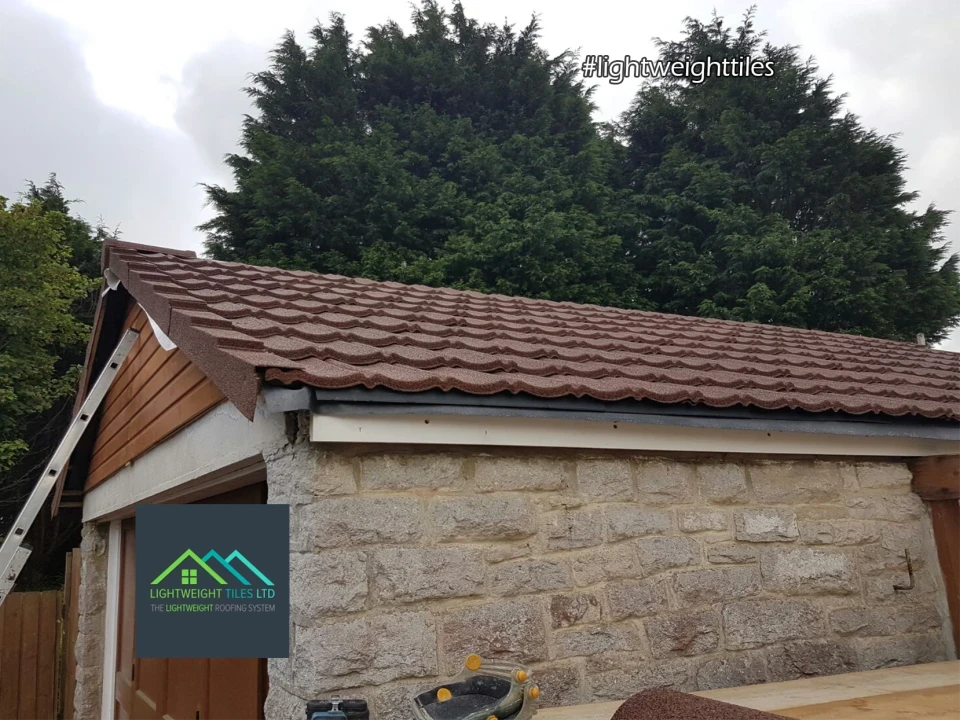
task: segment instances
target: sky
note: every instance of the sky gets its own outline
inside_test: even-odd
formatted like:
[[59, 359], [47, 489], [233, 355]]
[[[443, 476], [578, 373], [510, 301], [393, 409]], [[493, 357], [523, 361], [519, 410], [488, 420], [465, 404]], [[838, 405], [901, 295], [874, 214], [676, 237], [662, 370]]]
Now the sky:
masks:
[[[237, 149], [240, 124], [250, 105], [243, 91], [249, 73], [265, 68], [269, 52], [285, 30], [293, 30], [302, 41], [316, 21], [326, 22], [331, 12], [342, 12], [355, 39], [361, 40], [366, 28], [392, 19], [409, 28], [409, 0], [167, 0], [162, 4], [132, 0], [0, 0], [0, 195], [15, 198], [29, 180], [40, 183], [55, 171], [70, 197], [82, 199], [75, 211], [92, 222], [102, 221], [128, 241], [202, 251], [203, 236], [195, 227], [210, 217], [202, 183], [231, 184], [222, 156]], [[756, 24], [774, 43], [799, 45], [802, 55], [812, 55], [865, 125], [883, 134], [898, 134], [897, 143], [908, 155], [907, 187], [920, 193], [916, 205], [960, 210], [960, 63], [956, 63], [955, 38], [960, 36], [960, 2], [945, 0], [757, 0]], [[669, 2], [592, 0], [588, 3], [553, 0], [466, 0], [466, 13], [487, 22], [525, 24], [534, 13], [540, 15], [543, 45], [554, 54], [566, 49], [618, 57], [656, 57], [653, 38], [677, 39], [686, 15], [706, 20], [714, 9], [734, 26], [751, 2], [680, 0]], [[597, 80], [598, 119], [613, 119], [626, 109], [639, 84], [635, 79], [616, 86]], [[945, 231], [953, 247], [960, 252], [960, 216]], [[941, 347], [960, 352], [960, 329]]]

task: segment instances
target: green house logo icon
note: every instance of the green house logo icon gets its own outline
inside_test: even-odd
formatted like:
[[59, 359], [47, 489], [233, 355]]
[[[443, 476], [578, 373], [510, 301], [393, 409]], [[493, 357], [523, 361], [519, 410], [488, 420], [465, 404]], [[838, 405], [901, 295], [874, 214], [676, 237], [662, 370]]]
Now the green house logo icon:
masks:
[[[252, 584], [249, 577], [254, 577], [267, 586], [275, 585], [257, 567], [243, 556], [239, 551], [235, 550], [225, 558], [212, 549], [202, 558], [190, 549], [188, 549], [151, 581], [151, 585], [158, 585], [178, 569], [180, 570], [180, 584], [184, 586], [198, 585], [199, 571], [203, 571], [219, 585], [229, 585], [226, 577], [247, 586]], [[180, 567], [186, 563], [187, 567]]]

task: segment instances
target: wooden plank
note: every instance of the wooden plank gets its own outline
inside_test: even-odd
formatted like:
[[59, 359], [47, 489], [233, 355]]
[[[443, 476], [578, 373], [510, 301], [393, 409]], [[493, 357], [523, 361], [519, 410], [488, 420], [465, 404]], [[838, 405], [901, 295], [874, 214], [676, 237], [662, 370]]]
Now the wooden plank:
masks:
[[[120, 467], [132, 458], [124, 459], [124, 451], [132, 447], [138, 455], [150, 447], [142, 436], [153, 424], [159, 420], [166, 410], [177, 405], [198, 385], [206, 379], [197, 370], [188, 365], [181, 368], [162, 390], [164, 396], [159, 401], [129, 408], [132, 412], [128, 420], [113, 437], [102, 446], [94, 450], [88, 481], [87, 489], [98, 482], [98, 478], [104, 473], [103, 467]], [[118, 466], [118, 455], [122, 460]]]
[[952, 623], [954, 647], [960, 654], [960, 500], [940, 500], [938, 501], [926, 501], [930, 511], [939, 561], [944, 580], [949, 611]]
[[18, 711], [17, 717], [21, 720], [34, 720], [37, 716], [36, 708], [37, 690], [37, 671], [39, 632], [40, 602], [40, 593], [34, 592], [22, 593], [21, 617], [20, 650], [20, 665]]
[[104, 408], [100, 422], [101, 432], [110, 426], [115, 420], [130, 404], [134, 400], [148, 373], [156, 373], [165, 362], [174, 354], [163, 352], [157, 342], [150, 342], [151, 338], [146, 341], [148, 346], [136, 355], [132, 354], [122, 368], [127, 368], [127, 362], [131, 362], [126, 383], [114, 390], [112, 386], [104, 402]]
[[[132, 385], [128, 390], [131, 394], [128, 402], [121, 407], [118, 403], [114, 408], [119, 408], [113, 417], [104, 416], [98, 429], [98, 435], [93, 454], [96, 459], [116, 436], [123, 430], [141, 423], [140, 413], [156, 404], [157, 396], [168, 391], [170, 385], [190, 364], [188, 359], [182, 353], [172, 352], [157, 356], [144, 366], [139, 377], [142, 382]], [[177, 400], [176, 396], [167, 396], [158, 402], [164, 406]]]
[[787, 717], [802, 720], [846, 720], [853, 717], [869, 720], [956, 720], [960, 711], [960, 684], [948, 687], [935, 688], [891, 693], [863, 698], [858, 698], [792, 708], [777, 709], [777, 713]]
[[40, 610], [38, 638], [36, 717], [41, 720], [53, 720], [57, 717], [56, 701], [56, 657], [58, 645], [58, 625], [60, 616], [62, 592], [58, 591], [47, 591], [40, 594]]
[[[88, 476], [86, 487], [88, 491], [133, 460], [192, 422], [223, 401], [224, 396], [215, 385], [201, 374], [199, 382], [182, 395], [179, 401], [167, 407], [147, 425], [143, 428], [107, 461], [103, 462], [95, 471]], [[195, 370], [192, 366], [187, 370]]]
[[259, 690], [260, 662], [256, 659], [211, 658], [209, 662], [209, 707], [208, 714], [209, 720], [256, 720], [262, 709]]
[[17, 718], [18, 712], [18, 698], [20, 683], [19, 678], [22, 593], [11, 593], [7, 597], [2, 607], [5, 616], [4, 620], [3, 635], [0, 639], [0, 667], [2, 671], [0, 678], [0, 718], [11, 719]]
[[913, 491], [926, 500], [960, 500], [960, 455], [927, 456], [916, 460], [912, 464], [913, 477], [912, 482]]
[[[960, 661], [944, 662], [876, 670], [766, 684], [697, 692], [693, 694], [737, 705], [775, 713], [784, 708], [792, 708], [878, 696], [896, 692], [927, 691], [931, 689], [955, 687], [960, 681]], [[616, 701], [596, 704], [543, 709], [537, 713], [537, 720], [610, 720], [623, 701]], [[861, 717], [854, 713], [845, 717]]]

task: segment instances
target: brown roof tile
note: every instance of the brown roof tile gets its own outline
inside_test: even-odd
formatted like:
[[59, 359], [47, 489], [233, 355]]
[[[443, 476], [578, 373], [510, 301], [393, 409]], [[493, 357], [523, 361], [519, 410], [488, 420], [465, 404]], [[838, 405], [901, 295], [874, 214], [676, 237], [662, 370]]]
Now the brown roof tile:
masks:
[[542, 397], [583, 396], [603, 400], [637, 399], [671, 403], [700, 403], [714, 407], [744, 406], [960, 419], [960, 355], [900, 342], [806, 330], [484, 294], [212, 261], [180, 253], [110, 242], [104, 260], [160, 326], [245, 414], [252, 417], [260, 382], [307, 385], [328, 390], [357, 386], [411, 392], [440, 389], [483, 395], [508, 391]]

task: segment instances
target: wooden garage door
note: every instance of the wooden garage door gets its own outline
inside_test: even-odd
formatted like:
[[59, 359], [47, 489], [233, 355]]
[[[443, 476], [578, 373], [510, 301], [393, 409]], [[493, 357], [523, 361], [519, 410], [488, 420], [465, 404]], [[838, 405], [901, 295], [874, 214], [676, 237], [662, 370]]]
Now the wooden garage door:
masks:
[[[256, 720], [263, 719], [263, 702], [266, 696], [266, 662], [262, 659], [153, 659], [136, 657], [134, 641], [135, 601], [134, 573], [135, 569], [135, 525], [132, 519], [123, 523], [121, 550], [120, 596], [116, 677], [115, 716], [119, 720]], [[265, 485], [256, 484], [201, 501], [205, 503], [264, 502]]]

